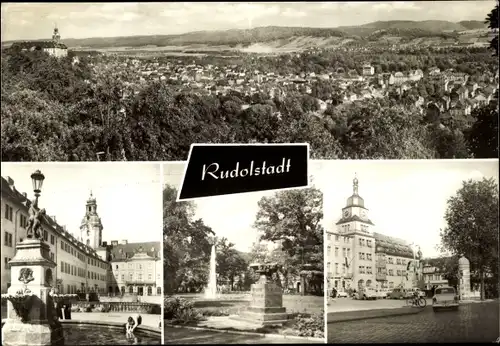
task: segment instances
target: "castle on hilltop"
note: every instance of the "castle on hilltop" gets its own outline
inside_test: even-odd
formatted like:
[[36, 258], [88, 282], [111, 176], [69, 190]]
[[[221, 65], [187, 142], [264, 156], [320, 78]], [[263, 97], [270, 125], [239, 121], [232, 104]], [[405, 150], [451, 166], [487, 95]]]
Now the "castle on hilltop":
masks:
[[29, 51], [40, 50], [45, 52], [52, 56], [57, 58], [66, 57], [68, 54], [68, 50], [67, 46], [60, 41], [61, 37], [60, 36], [59, 30], [55, 25], [53, 33], [52, 40], [30, 41], [26, 41], [16, 42], [12, 44], [11, 49], [19, 50], [24, 51]]

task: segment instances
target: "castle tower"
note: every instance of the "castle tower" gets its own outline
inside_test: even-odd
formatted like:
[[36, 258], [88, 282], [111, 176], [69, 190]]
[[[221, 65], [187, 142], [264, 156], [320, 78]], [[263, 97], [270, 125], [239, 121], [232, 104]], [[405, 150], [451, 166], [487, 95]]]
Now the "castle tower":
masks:
[[96, 200], [93, 196], [91, 191], [90, 196], [86, 204], [86, 211], [80, 227], [81, 235], [81, 241], [85, 244], [95, 249], [96, 249], [102, 245], [102, 231], [103, 227], [100, 218], [97, 213], [97, 205]]
[[53, 33], [52, 40], [55, 42], [59, 42], [60, 40], [60, 36], [59, 31], [57, 27], [57, 25], [55, 25]]

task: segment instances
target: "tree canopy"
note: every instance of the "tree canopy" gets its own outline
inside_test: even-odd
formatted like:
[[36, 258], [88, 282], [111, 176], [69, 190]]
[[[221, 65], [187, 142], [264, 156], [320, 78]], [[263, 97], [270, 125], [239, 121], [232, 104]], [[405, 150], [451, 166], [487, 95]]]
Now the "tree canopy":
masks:
[[464, 256], [469, 259], [471, 266], [471, 271], [476, 271], [480, 273], [481, 285], [481, 297], [484, 298], [484, 276], [487, 272], [498, 278], [498, 249], [499, 234], [498, 229], [499, 221], [498, 210], [499, 204], [498, 185], [493, 178], [488, 179], [484, 178], [480, 181], [469, 180], [463, 182], [462, 187], [448, 201], [448, 205], [445, 217], [448, 226], [441, 232], [441, 240], [443, 248], [458, 256]]

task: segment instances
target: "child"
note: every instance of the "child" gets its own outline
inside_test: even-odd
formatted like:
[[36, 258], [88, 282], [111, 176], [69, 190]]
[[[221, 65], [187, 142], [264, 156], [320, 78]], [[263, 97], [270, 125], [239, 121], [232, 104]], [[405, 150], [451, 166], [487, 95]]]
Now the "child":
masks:
[[127, 334], [132, 334], [138, 326], [142, 323], [142, 319], [141, 315], [137, 314], [135, 314], [130, 316], [129, 315], [127, 323], [125, 325], [125, 329]]

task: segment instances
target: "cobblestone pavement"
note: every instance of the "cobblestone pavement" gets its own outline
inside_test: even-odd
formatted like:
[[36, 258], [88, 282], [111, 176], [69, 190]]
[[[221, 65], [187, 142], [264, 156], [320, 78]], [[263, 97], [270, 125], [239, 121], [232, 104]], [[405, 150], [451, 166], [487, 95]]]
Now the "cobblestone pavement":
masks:
[[458, 311], [442, 311], [434, 312], [430, 306], [426, 307], [420, 314], [357, 321], [332, 323], [328, 325], [328, 343], [422, 343], [445, 342], [494, 342], [500, 336], [499, 329], [499, 301], [461, 305]]
[[320, 343], [324, 342], [315, 342], [304, 340], [281, 338], [265, 338], [259, 335], [245, 335], [219, 332], [215, 331], [198, 330], [183, 328], [175, 328], [165, 327], [164, 338], [164, 344], [270, 344], [274, 343], [285, 344]]

